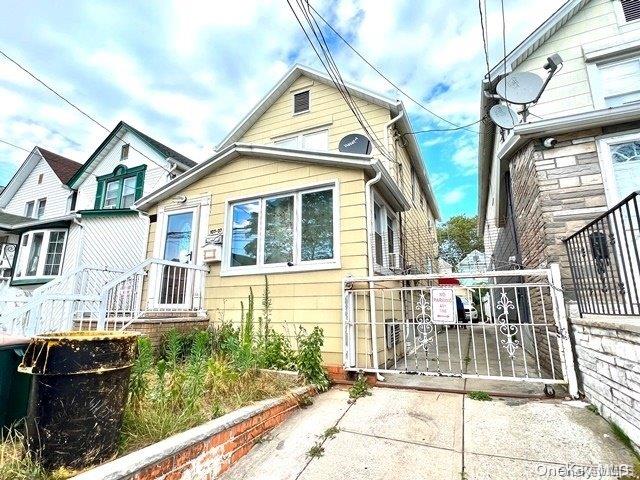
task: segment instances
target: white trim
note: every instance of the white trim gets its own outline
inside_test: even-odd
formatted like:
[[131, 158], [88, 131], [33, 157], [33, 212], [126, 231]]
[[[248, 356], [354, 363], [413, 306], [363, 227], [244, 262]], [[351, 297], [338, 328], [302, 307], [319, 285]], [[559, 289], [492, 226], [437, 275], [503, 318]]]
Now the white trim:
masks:
[[[224, 231], [220, 276], [227, 276], [294, 272], [333, 269], [337, 269], [341, 267], [340, 244], [340, 192], [338, 180], [319, 182], [309, 186], [300, 186], [236, 198], [226, 198], [224, 206]], [[332, 190], [333, 226], [333, 258], [325, 260], [302, 261], [300, 257], [301, 247], [301, 234], [299, 226], [301, 221], [301, 198], [303, 194], [321, 191]], [[273, 198], [292, 195], [294, 199], [293, 242], [293, 266], [281, 263], [268, 265], [264, 264], [264, 216], [265, 200]], [[249, 203], [253, 201], [260, 201], [260, 210], [257, 244], [256, 265], [232, 267], [230, 264], [233, 216], [230, 211], [234, 205]]]
[[[37, 279], [52, 279], [57, 277], [62, 273], [69, 234], [69, 228], [54, 228], [48, 229], [39, 229], [31, 230], [20, 235], [18, 242], [18, 254], [15, 259], [15, 268], [12, 279], [17, 281]], [[64, 232], [64, 237], [60, 259], [58, 273], [54, 275], [43, 275], [51, 234], [57, 232]], [[43, 233], [43, 239], [40, 248], [38, 263], [36, 267], [36, 273], [33, 275], [25, 275], [33, 241], [34, 235], [39, 233]], [[27, 237], [27, 243], [23, 246], [23, 238]], [[20, 272], [22, 275], [15, 275]]]
[[[624, 54], [619, 53], [608, 56], [597, 61], [587, 62], [586, 65], [588, 79], [591, 89], [592, 100], [596, 109], [616, 108], [606, 106], [606, 100], [602, 86], [603, 82], [601, 72], [603, 68], [611, 67], [628, 62], [635, 61], [640, 64], [640, 51], [636, 50], [630, 53]], [[617, 96], [638, 92], [638, 88], [613, 95], [607, 98], [613, 98]], [[619, 106], [636, 105], [640, 104], [640, 102], [634, 102]]]
[[[373, 233], [374, 238], [372, 243], [373, 251], [371, 254], [373, 259], [374, 271], [385, 275], [391, 275], [394, 273], [388, 265], [388, 255], [391, 253], [400, 254], [400, 237], [399, 220], [397, 214], [388, 204], [378, 192], [374, 191], [372, 193], [373, 201], [370, 207], [373, 220]], [[382, 219], [381, 226], [382, 230], [381, 234], [382, 238], [382, 264], [378, 263], [376, 255], [375, 246], [376, 223], [375, 220], [375, 205], [379, 206], [381, 210]], [[395, 224], [395, 230], [392, 224], [392, 229], [394, 232], [394, 252], [388, 252], [388, 245], [387, 218], [390, 217]]]
[[620, 133], [619, 134], [603, 136], [597, 138], [597, 147], [599, 160], [607, 203], [607, 207], [611, 208], [623, 199], [617, 192], [611, 152], [611, 147], [618, 144], [636, 141], [640, 141], [640, 131]]

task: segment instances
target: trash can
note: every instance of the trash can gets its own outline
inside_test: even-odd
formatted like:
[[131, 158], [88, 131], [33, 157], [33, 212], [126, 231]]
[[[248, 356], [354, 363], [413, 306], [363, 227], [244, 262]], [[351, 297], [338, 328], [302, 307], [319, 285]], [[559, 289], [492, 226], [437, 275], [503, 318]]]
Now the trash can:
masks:
[[61, 467], [73, 470], [82, 469], [108, 461], [116, 455], [121, 427], [128, 394], [130, 371], [135, 358], [138, 334], [131, 332], [111, 332], [89, 331], [85, 332], [63, 332], [35, 336], [28, 347], [19, 370], [33, 376], [27, 415], [27, 443], [30, 452], [35, 453], [44, 468], [51, 470]]
[[20, 337], [4, 335], [0, 335], [0, 423], [2, 430], [11, 426], [22, 419], [26, 416], [31, 380], [31, 376], [18, 372], [18, 367], [21, 362], [30, 339]]

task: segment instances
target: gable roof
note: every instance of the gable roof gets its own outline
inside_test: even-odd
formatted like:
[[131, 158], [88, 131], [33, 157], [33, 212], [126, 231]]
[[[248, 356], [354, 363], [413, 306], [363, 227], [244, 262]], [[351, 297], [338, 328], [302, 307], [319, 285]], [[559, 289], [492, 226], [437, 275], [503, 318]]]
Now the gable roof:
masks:
[[334, 165], [342, 168], [363, 169], [373, 175], [381, 172], [381, 178], [377, 185], [385, 195], [391, 206], [401, 211], [409, 209], [409, 203], [388, 172], [380, 163], [370, 155], [351, 154], [339, 152], [321, 152], [287, 148], [271, 145], [262, 145], [242, 143], [235, 143], [218, 152], [212, 157], [135, 202], [134, 208], [144, 211], [163, 200], [177, 194], [186, 187], [241, 156], [265, 158], [284, 161], [306, 162], [315, 164]]
[[[332, 79], [324, 73], [296, 63], [252, 110], [246, 115], [216, 147], [217, 152], [239, 141], [244, 135], [255, 123], [291, 86], [301, 75], [324, 84], [335, 87]], [[399, 130], [404, 133], [413, 131], [407, 112], [402, 102], [379, 94], [349, 82], [345, 82], [345, 86], [351, 95], [371, 103], [388, 109], [394, 117], [403, 114], [396, 123]], [[429, 180], [428, 175], [421, 152], [414, 135], [405, 135], [406, 147], [420, 182], [426, 194], [427, 202], [430, 206], [436, 220], [440, 220], [440, 212]]]
[[42, 156], [63, 184], [66, 184], [70, 179], [82, 166], [82, 164], [74, 161], [67, 158], [44, 149], [41, 147], [36, 147]]
[[73, 176], [67, 184], [72, 188], [76, 188], [86, 177], [85, 173], [88, 172], [97, 159], [102, 159], [100, 155], [104, 149], [121, 138], [117, 133], [121, 130], [126, 130], [135, 135], [163, 158], [165, 159], [170, 158], [184, 171], [198, 164], [197, 163], [167, 146], [147, 135], [123, 121], [120, 121], [84, 164]]
[[39, 162], [43, 159], [58, 178], [63, 186], [66, 188], [66, 183], [71, 176], [83, 166], [81, 164], [37, 146], [35, 146], [7, 184], [0, 192], [0, 209], [5, 208]]
[[[519, 44], [501, 61], [491, 69], [489, 75], [485, 74], [481, 84], [480, 117], [485, 116], [491, 106], [495, 104], [497, 100], [486, 97], [483, 92], [493, 89], [505, 72], [509, 73], [522, 63], [548, 39], [561, 28], [591, 0], [568, 0]], [[482, 121], [479, 126], [478, 161], [478, 228], [481, 235], [484, 231], [484, 225], [487, 214], [487, 204], [489, 195], [491, 171], [493, 160], [493, 153], [495, 141], [495, 127], [491, 121]]]

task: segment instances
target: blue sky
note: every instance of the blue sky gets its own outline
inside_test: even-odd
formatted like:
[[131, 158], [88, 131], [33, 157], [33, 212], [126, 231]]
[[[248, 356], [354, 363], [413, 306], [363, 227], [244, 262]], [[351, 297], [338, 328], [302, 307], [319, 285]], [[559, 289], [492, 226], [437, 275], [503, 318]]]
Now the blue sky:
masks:
[[[233, 2], [47, 2], [1, 2], [0, 47], [110, 128], [122, 119], [199, 162], [211, 154], [215, 145], [295, 62], [322, 69], [284, 0], [237, 0]], [[479, 118], [479, 85], [485, 69], [477, 2], [473, 0], [388, 1], [341, 0], [312, 3], [365, 56], [405, 90], [439, 114], [461, 125]], [[36, 144], [83, 163], [107, 134], [4, 59], [0, 57], [0, 138], [30, 150]], [[444, 219], [459, 213], [476, 214], [476, 163], [477, 133], [461, 131], [449, 133], [426, 134], [418, 137]], [[415, 130], [447, 127], [391, 87], [338, 40], [330, 37], [332, 49], [344, 78], [406, 102]], [[562, 4], [562, 0], [540, 0], [532, 10], [529, 2], [505, 0], [507, 49], [516, 44]], [[499, 0], [487, 0], [490, 59], [494, 64], [502, 54], [502, 20]], [[5, 184], [25, 158], [25, 152], [0, 144], [0, 184]]]

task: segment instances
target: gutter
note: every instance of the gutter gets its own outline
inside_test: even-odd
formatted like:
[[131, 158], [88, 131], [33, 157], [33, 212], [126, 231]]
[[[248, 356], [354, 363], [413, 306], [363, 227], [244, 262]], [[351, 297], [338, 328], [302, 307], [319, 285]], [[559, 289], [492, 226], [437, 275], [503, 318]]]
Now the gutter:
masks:
[[389, 130], [392, 125], [399, 120], [404, 116], [404, 111], [401, 109], [398, 115], [390, 120], [389, 122], [385, 123], [384, 130], [384, 134], [385, 148], [388, 149], [390, 148], [389, 143]]
[[[372, 186], [380, 180], [382, 176], [382, 171], [378, 170], [377, 174], [371, 179], [366, 182], [365, 187], [365, 198], [366, 218], [367, 230], [366, 228], [367, 240], [368, 276], [373, 278], [374, 274], [373, 260], [372, 239], [372, 233], [374, 229], [372, 214], [373, 210], [373, 205], [371, 191]], [[376, 329], [375, 300], [373, 293], [374, 283], [369, 281], [370, 317], [372, 344], [372, 360], [377, 369], [378, 364], [377, 337]], [[383, 382], [384, 378], [379, 372], [376, 372], [376, 379]], [[376, 159], [375, 163], [379, 162]]]

